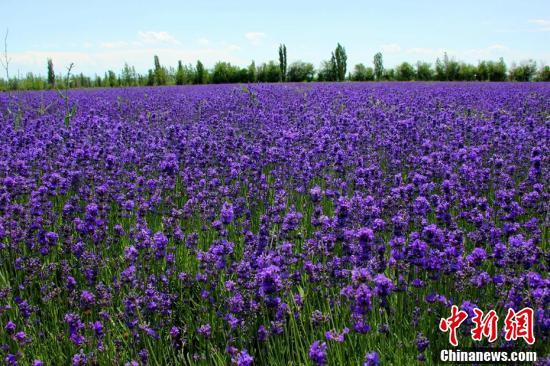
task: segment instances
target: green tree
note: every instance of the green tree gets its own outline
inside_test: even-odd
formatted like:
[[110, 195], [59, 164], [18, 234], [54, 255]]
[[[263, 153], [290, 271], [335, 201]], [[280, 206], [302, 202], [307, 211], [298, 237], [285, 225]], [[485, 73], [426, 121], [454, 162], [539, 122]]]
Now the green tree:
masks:
[[229, 81], [230, 75], [229, 64], [225, 62], [217, 62], [214, 66], [211, 76], [211, 80], [213, 84], [228, 83]]
[[214, 67], [211, 78], [213, 83], [217, 84], [224, 83], [229, 83], [246, 82], [248, 77], [248, 70], [245, 68], [242, 69], [227, 62], [217, 62]]
[[338, 81], [338, 71], [335, 52], [331, 52], [331, 58], [327, 61], [323, 61], [318, 75], [318, 79], [322, 81]]
[[195, 75], [194, 84], [204, 84], [206, 81], [206, 71], [201, 61], [199, 60], [198, 59], [196, 66]]
[[415, 73], [414, 69], [412, 65], [406, 62], [404, 62], [396, 67], [396, 79], [400, 81], [409, 81], [414, 79], [415, 77]]
[[480, 81], [485, 81], [489, 80], [489, 69], [486, 61], [480, 61], [478, 64], [476, 72], [476, 79]]
[[237, 71], [236, 76], [237, 80], [235, 82], [243, 83], [247, 83], [248, 81], [248, 67], [246, 67], [240, 68], [236, 67]]
[[92, 86], [92, 82], [91, 78], [86, 76], [82, 73], [80, 73], [79, 77], [80, 81], [80, 85], [87, 88]]
[[320, 81], [333, 81], [332, 75], [334, 70], [332, 66], [332, 62], [329, 60], [325, 60], [323, 61], [322, 61], [317, 74], [317, 80]]
[[317, 74], [317, 80], [320, 81], [335, 81], [337, 80], [336, 71], [336, 65], [334, 53], [332, 53], [331, 58], [332, 59], [323, 61], [322, 60], [319, 70]]
[[102, 80], [100, 76], [98, 75], [96, 75], [95, 78], [93, 85], [95, 87], [102, 87]]
[[509, 76], [511, 81], [521, 81], [523, 82], [532, 81], [537, 71], [536, 62], [532, 60], [527, 61], [522, 63], [518, 66], [512, 65]]
[[247, 81], [250, 83], [256, 82], [257, 80], [256, 70], [256, 66], [254, 61], [252, 61], [250, 65], [248, 67], [248, 71], [247, 75], [248, 75]]
[[374, 55], [373, 61], [374, 67], [374, 73], [377, 81], [380, 81], [382, 78], [384, 73], [383, 60], [382, 53], [379, 52]]
[[444, 79], [445, 80], [452, 81], [459, 80], [459, 74], [460, 66], [458, 62], [453, 58], [449, 58], [448, 54], [445, 51], [443, 59]]
[[300, 61], [296, 61], [289, 66], [288, 73], [288, 80], [292, 82], [312, 81], [314, 77], [315, 73], [313, 64]]
[[167, 68], [165, 67], [163, 67], [164, 72], [165, 70], [166, 80], [165, 85], [170, 85], [170, 84], [174, 85], [176, 82], [176, 69], [173, 67], [171, 66]]
[[542, 67], [541, 68], [537, 76], [537, 81], [543, 81], [547, 82], [550, 81], [550, 66], [546, 65]]
[[498, 62], [495, 62], [491, 61], [487, 62], [488, 70], [488, 80], [493, 81], [505, 81], [506, 79], [507, 72], [507, 68], [505, 63], [502, 57], [501, 57]]
[[47, 78], [48, 84], [52, 89], [55, 85], [55, 75], [53, 65], [53, 61], [50, 59], [48, 59], [47, 62]]
[[337, 72], [336, 56], [335, 56], [334, 52], [331, 53], [330, 66], [330, 74], [329, 72], [330, 79], [328, 80], [332, 81], [336, 81], [338, 77]]
[[417, 80], [427, 81], [432, 80], [433, 76], [433, 71], [430, 64], [426, 62], [424, 62], [418, 61], [416, 67], [416, 74]]
[[167, 78], [166, 71], [160, 64], [159, 58], [156, 54], [154, 57], [154, 71], [155, 81], [156, 85], [166, 85]]
[[347, 60], [347, 55], [344, 47], [339, 43], [338, 43], [336, 48], [331, 59], [331, 63], [334, 59], [335, 74], [337, 81], [344, 81], [346, 76]]
[[384, 80], [395, 80], [396, 78], [395, 74], [395, 70], [393, 69], [384, 69], [384, 72], [382, 78]]
[[136, 84], [135, 68], [131, 67], [126, 63], [125, 63], [122, 71], [121, 76], [122, 85], [127, 86], [132, 86]]
[[438, 58], [436, 59], [435, 70], [435, 76], [436, 80], [441, 81], [447, 80], [446, 68], [445, 67], [444, 63]]
[[476, 80], [477, 67], [473, 65], [462, 62], [459, 65], [457, 78], [454, 80], [468, 81], [472, 81]]
[[175, 80], [176, 81], [176, 85], [183, 85], [185, 82], [185, 71], [181, 60], [179, 60], [178, 63]]
[[351, 79], [355, 81], [370, 81], [374, 80], [374, 71], [371, 67], [367, 67], [363, 64], [362, 63], [355, 65], [354, 70], [352, 74]]
[[115, 72], [111, 70], [108, 70], [105, 77], [106, 82], [108, 87], [114, 87], [118, 86], [118, 82], [117, 77]]
[[261, 82], [278, 82], [280, 79], [280, 69], [278, 65], [276, 65], [274, 61], [269, 61], [268, 63], [264, 63], [258, 67], [257, 72], [257, 80]]
[[32, 72], [29, 72], [21, 82], [19, 86], [21, 89], [28, 90], [40, 90], [44, 89], [48, 87], [47, 83], [47, 79], [43, 79], [42, 77], [34, 75]]
[[146, 84], [147, 86], [151, 86], [155, 85], [155, 77], [154, 73], [152, 69], [149, 69], [148, 72], [147, 80]]
[[279, 47], [279, 60], [280, 78], [282, 82], [286, 81], [287, 71], [287, 52], [286, 45], [282, 43]]

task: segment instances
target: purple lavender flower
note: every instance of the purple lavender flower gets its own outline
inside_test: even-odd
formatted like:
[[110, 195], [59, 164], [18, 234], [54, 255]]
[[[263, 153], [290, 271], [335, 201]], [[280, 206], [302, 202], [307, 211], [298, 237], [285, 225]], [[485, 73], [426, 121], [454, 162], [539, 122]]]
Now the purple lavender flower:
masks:
[[165, 254], [166, 247], [168, 243], [168, 239], [163, 233], [159, 232], [158, 232], [154, 234], [153, 242], [157, 258], [162, 258]]
[[421, 333], [418, 333], [415, 341], [417, 348], [417, 349], [419, 353], [423, 353], [428, 347], [430, 343], [428, 339], [420, 332]]
[[7, 366], [17, 366], [18, 364], [18, 356], [10, 353], [5, 356], [4, 360]]
[[85, 366], [88, 362], [88, 358], [87, 356], [82, 349], [72, 357], [72, 365], [75, 366]]
[[4, 328], [7, 333], [9, 334], [13, 334], [15, 332], [16, 328], [16, 324], [10, 320], [11, 321], [8, 321]]
[[149, 353], [147, 349], [143, 348], [138, 353], [138, 355], [140, 359], [143, 364], [147, 364], [149, 359]]
[[252, 356], [249, 355], [246, 349], [244, 349], [237, 353], [237, 354], [234, 359], [233, 363], [237, 365], [238, 366], [248, 366], [252, 365], [254, 360]]
[[363, 366], [380, 366], [380, 360], [379, 356], [377, 352], [370, 352], [365, 355]]
[[[0, 347], [5, 364], [31, 363], [41, 343], [59, 343], [76, 364], [100, 364], [107, 349], [120, 357], [112, 362], [144, 365], [153, 362], [177, 363], [180, 352], [189, 353], [189, 363], [209, 363], [209, 351], [227, 350], [227, 357], [234, 364], [251, 364], [253, 355], [272, 354], [273, 340], [295, 341], [290, 336], [309, 338], [307, 322], [324, 338], [307, 349], [314, 364], [328, 363], [328, 346], [347, 348], [351, 331], [354, 339], [374, 330], [373, 338], [397, 335], [396, 344], [410, 342], [410, 336], [382, 318], [402, 318], [401, 309], [412, 309], [410, 324], [419, 329], [423, 317], [433, 317], [456, 302], [469, 313], [468, 332], [474, 308], [533, 308], [535, 337], [544, 341], [550, 327], [545, 222], [549, 192], [548, 103], [550, 92], [548, 84], [341, 84], [324, 83], [307, 85], [214, 85], [190, 87], [70, 90], [70, 104], [78, 107], [67, 127], [55, 92], [0, 93], [0, 273], [9, 274], [9, 284], [0, 287], [0, 312], [5, 341]], [[417, 333], [411, 360], [425, 361], [430, 344], [423, 333]], [[17, 127], [4, 106], [18, 106]], [[364, 364], [380, 364], [377, 353], [368, 353]], [[60, 356], [44, 354], [44, 364], [55, 362]], [[61, 332], [47, 331], [50, 323], [59, 323]], [[350, 330], [328, 326], [347, 322]], [[175, 352], [157, 352], [167, 343]], [[256, 341], [245, 341], [250, 332], [257, 333]], [[296, 321], [298, 333], [285, 331]], [[398, 296], [403, 306], [393, 306]]]
[[278, 291], [282, 288], [282, 279], [279, 274], [280, 268], [274, 265], [271, 265], [267, 267], [262, 269], [257, 275], [257, 280], [260, 285], [260, 293], [263, 295], [267, 295], [272, 294]]
[[88, 307], [94, 303], [95, 301], [95, 295], [92, 293], [86, 290], [83, 290], [81, 294], [80, 299], [83, 306]]
[[103, 324], [100, 322], [102, 321], [96, 321], [91, 324], [91, 328], [92, 328], [96, 336], [97, 337], [99, 338], [103, 336]]
[[226, 225], [230, 224], [233, 221], [234, 217], [234, 208], [230, 203], [226, 202], [225, 202], [222, 207], [220, 215], [222, 223]]
[[27, 340], [27, 336], [25, 332], [21, 331], [16, 333], [15, 333], [13, 337], [19, 343], [23, 343]]
[[334, 330], [328, 331], [325, 334], [327, 340], [331, 341], [335, 341], [339, 343], [340, 343], [344, 342], [345, 336], [345, 335], [349, 333], [349, 328], [345, 327], [342, 331], [343, 332], [338, 332]]
[[265, 327], [264, 325], [260, 325], [259, 329], [258, 330], [258, 340], [261, 342], [265, 342], [267, 339], [269, 335], [268, 331]]
[[393, 291], [395, 287], [392, 281], [389, 279], [383, 274], [379, 274], [374, 278], [375, 290], [376, 294], [379, 296], [383, 297], [387, 296]]
[[199, 334], [207, 338], [211, 336], [211, 328], [210, 324], [207, 324], [200, 326], [197, 331]]
[[317, 365], [326, 365], [327, 363], [327, 346], [325, 342], [317, 341], [316, 341], [310, 346], [309, 353], [309, 358]]

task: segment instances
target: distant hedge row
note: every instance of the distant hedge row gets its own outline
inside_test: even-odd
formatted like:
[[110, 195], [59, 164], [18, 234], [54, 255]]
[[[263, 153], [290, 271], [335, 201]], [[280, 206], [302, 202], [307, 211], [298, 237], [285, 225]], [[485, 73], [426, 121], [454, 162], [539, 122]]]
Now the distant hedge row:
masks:
[[498, 61], [484, 60], [475, 65], [457, 61], [446, 54], [432, 63], [419, 61], [415, 64], [404, 62], [393, 68], [384, 68], [382, 53], [374, 54], [372, 67], [362, 63], [355, 65], [350, 72], [347, 68], [347, 55], [344, 47], [338, 44], [330, 59], [322, 62], [317, 70], [312, 63], [297, 61], [287, 65], [287, 48], [283, 43], [279, 47], [279, 62], [273, 61], [256, 65], [254, 61], [246, 67], [241, 67], [222, 61], [216, 63], [212, 69], [206, 69], [200, 60], [194, 65], [190, 64], [186, 65], [179, 61], [176, 67], [161, 65], [158, 56], [154, 55], [154, 66], [145, 74], [138, 74], [133, 66], [126, 64], [119, 74], [110, 69], [102, 76], [96, 75], [92, 77], [81, 74], [63, 76], [55, 74], [52, 59], [47, 59], [47, 77], [30, 73], [23, 77], [16, 77], [0, 79], [0, 89], [5, 90], [38, 90], [59, 87], [102, 87], [172, 85], [222, 83], [287, 82], [322, 81], [410, 81], [414, 80], [429, 81], [550, 81], [550, 67], [546, 65], [538, 65], [532, 60], [508, 67], [501, 57]]

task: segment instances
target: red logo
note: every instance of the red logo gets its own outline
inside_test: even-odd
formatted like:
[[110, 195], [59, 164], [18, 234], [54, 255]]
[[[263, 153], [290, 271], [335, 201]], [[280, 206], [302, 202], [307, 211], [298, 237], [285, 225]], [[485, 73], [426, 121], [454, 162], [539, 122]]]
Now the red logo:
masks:
[[506, 317], [505, 322], [505, 337], [506, 341], [515, 340], [519, 338], [523, 338], [528, 344], [533, 344], [535, 340], [533, 332], [533, 317], [534, 313], [533, 309], [529, 308], [525, 308], [517, 312], [510, 308]]
[[472, 339], [476, 341], [481, 341], [484, 336], [487, 337], [489, 342], [493, 342], [497, 339], [498, 327], [498, 316], [494, 310], [489, 311], [484, 317], [483, 315], [483, 311], [475, 307], [474, 311], [475, 315], [472, 320], [476, 326], [471, 330]]
[[449, 332], [449, 341], [451, 345], [456, 346], [458, 345], [457, 334], [456, 336], [456, 331], [465, 320], [467, 319], [468, 315], [466, 312], [461, 310], [459, 311], [457, 306], [453, 305], [451, 309], [451, 316], [448, 318], [441, 318], [439, 325], [439, 329], [444, 332]]
[[[510, 308], [505, 319], [505, 339], [508, 341], [516, 340], [521, 337], [530, 345], [535, 342], [533, 327], [534, 327], [534, 313], [533, 309], [527, 307], [517, 312]], [[491, 310], [485, 314], [482, 310], [475, 308], [472, 320], [474, 326], [471, 331], [471, 338], [475, 341], [481, 341], [485, 337], [490, 342], [494, 342], [498, 336], [498, 322], [499, 318], [495, 311]], [[468, 317], [468, 313], [459, 309], [455, 304], [451, 308], [451, 316], [447, 318], [441, 318], [439, 324], [439, 329], [444, 332], [449, 332], [449, 341], [452, 346], [458, 346], [457, 331], [460, 326]]]

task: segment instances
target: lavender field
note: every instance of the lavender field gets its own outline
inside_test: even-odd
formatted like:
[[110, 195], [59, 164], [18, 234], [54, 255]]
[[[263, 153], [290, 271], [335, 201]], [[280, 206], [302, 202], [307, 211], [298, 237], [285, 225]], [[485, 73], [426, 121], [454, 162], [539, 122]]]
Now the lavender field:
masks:
[[[362, 83], [288, 84], [212, 85], [182, 87], [70, 90], [67, 106], [55, 91], [0, 94], [0, 357], [6, 365], [368, 365], [432, 365], [439, 349], [450, 348], [449, 335], [437, 329], [441, 318], [449, 317], [452, 304], [473, 315], [473, 309], [496, 310], [500, 318], [499, 337], [491, 346], [537, 349], [541, 366], [550, 352], [549, 199], [550, 85], [533, 83]], [[507, 309], [533, 308], [535, 345], [529, 346], [521, 339], [507, 343], [501, 330]], [[470, 318], [458, 330], [459, 347], [473, 347]]]

